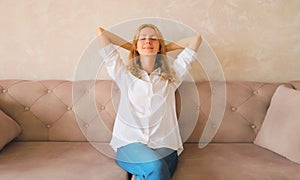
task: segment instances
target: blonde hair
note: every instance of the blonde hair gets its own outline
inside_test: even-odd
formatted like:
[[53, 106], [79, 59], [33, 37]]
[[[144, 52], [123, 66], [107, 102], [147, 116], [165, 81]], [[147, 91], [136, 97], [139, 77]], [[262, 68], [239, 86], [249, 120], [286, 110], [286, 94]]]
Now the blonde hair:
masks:
[[159, 52], [156, 56], [155, 68], [161, 67], [161, 73], [160, 75], [162, 80], [167, 80], [170, 82], [174, 82], [176, 79], [176, 74], [174, 70], [170, 67], [166, 54], [165, 42], [163, 38], [162, 34], [156, 26], [152, 24], [142, 24], [136, 31], [133, 39], [132, 46], [131, 51], [130, 49], [129, 59], [127, 67], [127, 70], [137, 77], [140, 78], [142, 77], [139, 70], [141, 67], [139, 54], [137, 50], [137, 42], [139, 38], [140, 31], [144, 28], [148, 27], [153, 29], [156, 33], [157, 34], [160, 47], [159, 48]]

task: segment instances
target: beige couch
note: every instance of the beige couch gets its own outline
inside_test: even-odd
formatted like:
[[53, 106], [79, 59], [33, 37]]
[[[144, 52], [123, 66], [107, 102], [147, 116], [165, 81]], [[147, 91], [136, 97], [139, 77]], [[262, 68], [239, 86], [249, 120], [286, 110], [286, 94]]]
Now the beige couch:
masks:
[[[56, 80], [35, 81], [19, 80], [0, 80], [0, 109], [19, 124], [22, 129], [22, 133], [0, 151], [0, 179], [6, 180], [59, 179], [65, 180], [72, 179], [84, 179], [88, 180], [97, 179], [127, 179], [127, 173], [118, 167], [113, 158], [113, 153], [108, 144], [110, 138], [118, 100], [118, 88], [109, 80], [99, 80], [94, 83], [86, 81], [75, 82]], [[198, 111], [199, 115], [193, 130], [187, 139], [184, 145], [185, 150], [180, 156], [179, 165], [173, 179], [177, 180], [188, 179], [194, 180], [199, 179], [300, 179], [300, 165], [289, 160], [269, 150], [257, 146], [253, 142], [262, 124], [275, 89], [282, 83], [239, 82], [226, 82], [226, 89], [227, 95], [225, 113], [220, 127], [214, 126], [210, 128], [218, 128], [217, 133], [209, 144], [203, 148], [199, 149], [199, 140], [211, 110], [211, 95], [216, 90], [210, 88], [210, 82], [198, 82], [196, 85], [201, 105], [197, 104], [197, 100], [176, 107], [180, 114], [185, 105], [193, 112]], [[178, 121], [183, 132], [189, 124], [189, 119]], [[300, 89], [300, 81], [285, 83], [285, 85]], [[92, 108], [96, 106], [97, 112]]]

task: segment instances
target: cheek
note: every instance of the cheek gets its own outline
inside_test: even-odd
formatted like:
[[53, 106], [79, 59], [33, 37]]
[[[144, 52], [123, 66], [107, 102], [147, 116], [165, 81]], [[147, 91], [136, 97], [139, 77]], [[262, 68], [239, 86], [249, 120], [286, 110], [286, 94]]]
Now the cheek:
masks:
[[155, 47], [158, 51], [160, 49], [160, 45], [158, 41], [156, 44], [155, 42]]
[[136, 44], [137, 47], [141, 46], [141, 42], [139, 41], [137, 41]]
[[142, 44], [138, 42], [137, 41], [136, 47], [136, 51], [140, 51], [138, 50], [142, 49]]

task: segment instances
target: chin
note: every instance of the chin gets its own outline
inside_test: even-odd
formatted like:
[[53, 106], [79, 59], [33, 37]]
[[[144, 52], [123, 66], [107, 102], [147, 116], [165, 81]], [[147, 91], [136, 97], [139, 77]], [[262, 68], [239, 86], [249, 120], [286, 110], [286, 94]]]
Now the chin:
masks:
[[152, 54], [143, 54], [143, 56], [154, 56], [158, 55], [154, 53]]
[[140, 55], [146, 55], [144, 56], [149, 55], [150, 57], [150, 55], [154, 56], [152, 55], [157, 55], [159, 53], [155, 52], [142, 52], [144, 53], [140, 53]]

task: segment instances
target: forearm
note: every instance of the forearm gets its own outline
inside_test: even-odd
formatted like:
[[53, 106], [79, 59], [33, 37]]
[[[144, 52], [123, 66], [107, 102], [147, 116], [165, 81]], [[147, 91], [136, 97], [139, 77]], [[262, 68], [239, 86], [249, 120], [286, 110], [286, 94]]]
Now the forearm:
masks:
[[131, 43], [125, 40], [119, 36], [100, 27], [99, 29], [98, 27], [97, 33], [99, 44], [100, 47], [102, 48], [109, 44], [110, 43], [112, 43], [125, 49], [130, 51], [131, 47]]
[[193, 50], [196, 51], [197, 51], [202, 41], [201, 35], [197, 35], [195, 36], [194, 36], [182, 39], [176, 42], [172, 42], [166, 45], [166, 49], [168, 51], [166, 52], [175, 50], [179, 49], [183, 49], [187, 47], [188, 47]]

